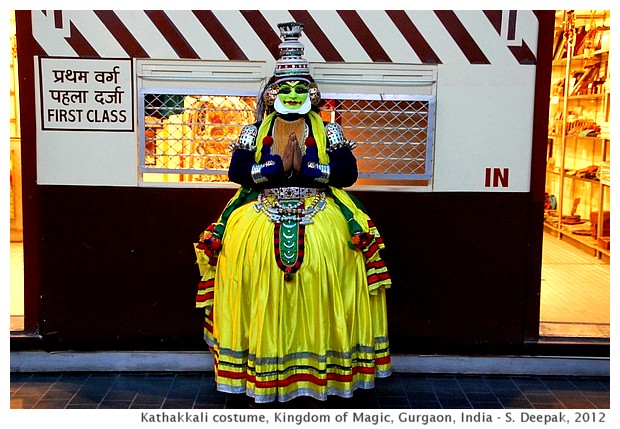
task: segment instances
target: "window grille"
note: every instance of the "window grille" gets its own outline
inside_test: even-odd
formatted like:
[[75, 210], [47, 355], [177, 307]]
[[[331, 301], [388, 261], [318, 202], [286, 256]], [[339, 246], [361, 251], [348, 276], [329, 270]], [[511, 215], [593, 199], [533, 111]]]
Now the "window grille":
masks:
[[[144, 182], [226, 182], [230, 156], [228, 146], [236, 140], [243, 125], [255, 122], [256, 96], [248, 94], [200, 94], [147, 88], [139, 93], [141, 126], [141, 171]], [[321, 114], [324, 120], [339, 123], [343, 128], [345, 136], [356, 143], [354, 153], [358, 160], [359, 179], [357, 184], [428, 186], [432, 176], [432, 159], [435, 100], [433, 95], [345, 94], [323, 94], [324, 104]]]
[[141, 169], [144, 181], [215, 182], [225, 182], [230, 161], [229, 145], [236, 140], [243, 125], [255, 122], [256, 99], [255, 95], [216, 95], [150, 92], [145, 91], [140, 95], [143, 123], [141, 129]]
[[427, 185], [432, 175], [432, 154], [434, 131], [434, 96], [403, 96], [382, 94], [378, 95], [366, 94], [360, 95], [337, 94], [323, 96], [326, 101], [324, 109], [331, 113], [332, 120], [340, 124], [347, 138], [356, 142], [355, 154], [358, 161], [359, 177], [366, 183], [373, 183]]

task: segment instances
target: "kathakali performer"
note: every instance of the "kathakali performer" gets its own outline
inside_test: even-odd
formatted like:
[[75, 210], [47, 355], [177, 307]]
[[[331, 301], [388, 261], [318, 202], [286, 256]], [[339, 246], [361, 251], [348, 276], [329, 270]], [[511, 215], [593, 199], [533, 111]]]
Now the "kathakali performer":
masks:
[[391, 372], [385, 292], [391, 285], [390, 275], [379, 253], [384, 245], [376, 228], [359, 201], [343, 188], [353, 185], [358, 175], [353, 142], [347, 140], [340, 125], [323, 121], [319, 114], [320, 92], [309, 72], [308, 63], [303, 56], [304, 46], [299, 41], [304, 24], [293, 22], [278, 25], [283, 40], [273, 76], [266, 85], [259, 98], [259, 121], [243, 127], [237, 141], [231, 145], [232, 156], [228, 178], [241, 186], [219, 218], [202, 233], [196, 248], [202, 276], [197, 295], [197, 306], [205, 309], [204, 337], [213, 353], [217, 389], [221, 392], [246, 394], [257, 403], [276, 401], [284, 402], [303, 395], [324, 401], [330, 395], [351, 398], [355, 389], [373, 389], [376, 377], [388, 377]]

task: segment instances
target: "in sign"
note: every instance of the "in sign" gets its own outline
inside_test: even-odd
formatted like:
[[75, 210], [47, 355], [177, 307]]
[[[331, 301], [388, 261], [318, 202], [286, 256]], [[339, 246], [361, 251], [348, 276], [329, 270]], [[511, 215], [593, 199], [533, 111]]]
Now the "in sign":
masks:
[[485, 173], [485, 187], [489, 188], [492, 187], [496, 188], [501, 186], [502, 187], [508, 187], [509, 179], [509, 168], [486, 168]]

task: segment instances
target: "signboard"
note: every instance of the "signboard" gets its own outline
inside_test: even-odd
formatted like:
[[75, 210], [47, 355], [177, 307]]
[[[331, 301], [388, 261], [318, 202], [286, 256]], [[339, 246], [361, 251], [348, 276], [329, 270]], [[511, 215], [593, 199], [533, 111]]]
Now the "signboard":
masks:
[[89, 59], [67, 58], [49, 58], [41, 57], [39, 61], [42, 130], [101, 131], [134, 131], [133, 111], [133, 84], [132, 61], [128, 59]]

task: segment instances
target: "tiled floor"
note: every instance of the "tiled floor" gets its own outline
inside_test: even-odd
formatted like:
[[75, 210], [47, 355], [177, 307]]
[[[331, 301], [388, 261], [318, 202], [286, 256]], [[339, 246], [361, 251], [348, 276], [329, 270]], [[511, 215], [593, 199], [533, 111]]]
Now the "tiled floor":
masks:
[[[352, 399], [333, 398], [325, 402], [313, 404], [314, 408], [337, 408], [360, 409], [372, 408], [397, 409], [499, 409], [503, 408], [524, 409], [593, 409], [610, 407], [610, 378], [543, 377], [515, 376], [472, 376], [393, 374], [390, 378], [377, 380], [375, 390], [358, 390]], [[104, 408], [113, 409], [198, 409], [210, 408], [231, 409], [249, 408], [246, 395], [226, 395], [216, 390], [212, 372], [202, 373], [10, 373], [10, 405], [12, 409]], [[308, 404], [292, 401], [285, 404], [270, 405], [274, 408], [308, 408]]]
[[565, 240], [561, 240], [548, 234], [543, 235], [543, 258], [542, 262], [540, 332], [542, 336], [553, 336], [610, 338], [610, 264], [582, 250], [576, 248]]

